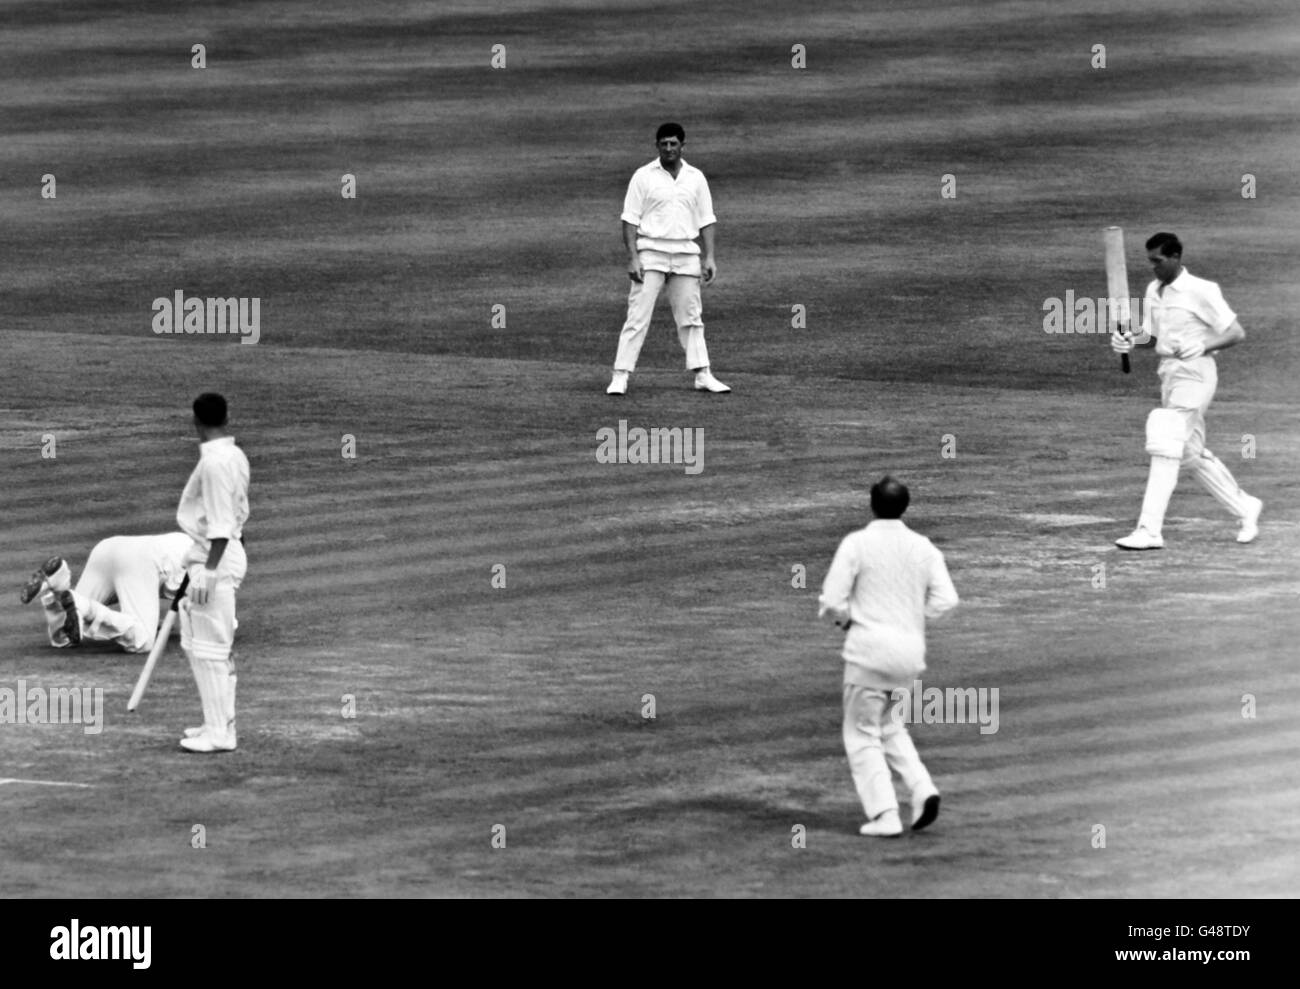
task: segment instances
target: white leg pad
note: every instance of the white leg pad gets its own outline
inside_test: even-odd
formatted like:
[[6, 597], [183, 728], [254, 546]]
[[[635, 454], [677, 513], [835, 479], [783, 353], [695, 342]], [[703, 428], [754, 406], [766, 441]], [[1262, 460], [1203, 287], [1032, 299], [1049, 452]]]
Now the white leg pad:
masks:
[[222, 667], [219, 673], [224, 673], [224, 663], [215, 663], [208, 659], [197, 656], [191, 649], [186, 652], [198, 688], [204, 717], [204, 728], [209, 731], [220, 732], [225, 730], [226, 716], [226, 703], [224, 693], [223, 676], [219, 675], [218, 666]]
[[226, 665], [226, 674], [218, 676], [221, 687], [221, 711], [226, 730], [233, 740], [235, 733], [236, 726], [235, 703], [235, 698], [237, 682], [233, 660], [227, 660]]
[[1173, 409], [1160, 408], [1151, 411], [1146, 422], [1146, 452], [1154, 457], [1169, 457], [1181, 462], [1188, 433], [1188, 423], [1185, 413]]
[[1152, 456], [1147, 484], [1138, 525], [1154, 535], [1161, 535], [1163, 522], [1172, 494], [1176, 487], [1181, 464], [1179, 460], [1173, 457], [1161, 456]]

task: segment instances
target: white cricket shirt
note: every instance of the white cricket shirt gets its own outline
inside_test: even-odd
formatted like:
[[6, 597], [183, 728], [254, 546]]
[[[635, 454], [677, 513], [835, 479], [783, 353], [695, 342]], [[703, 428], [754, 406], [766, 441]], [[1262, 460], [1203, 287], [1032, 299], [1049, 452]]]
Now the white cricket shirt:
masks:
[[1191, 275], [1185, 268], [1160, 293], [1159, 279], [1153, 279], [1147, 287], [1144, 302], [1143, 330], [1156, 338], [1156, 353], [1163, 357], [1171, 357], [1184, 345], [1195, 342], [1206, 343], [1210, 337], [1226, 330], [1237, 318], [1224, 299], [1217, 283]]
[[637, 249], [662, 251], [668, 253], [700, 253], [699, 245], [694, 242], [702, 228], [716, 222], [708, 183], [701, 171], [683, 161], [676, 178], [664, 168], [657, 157], [635, 172], [627, 189], [622, 216], [623, 221], [637, 226], [638, 238]]
[[226, 436], [200, 443], [200, 459], [190, 476], [183, 491], [177, 513], [178, 527], [207, 550], [213, 538], [239, 539], [249, 514], [248, 494], [250, 473], [247, 458], [235, 444], [233, 437]]

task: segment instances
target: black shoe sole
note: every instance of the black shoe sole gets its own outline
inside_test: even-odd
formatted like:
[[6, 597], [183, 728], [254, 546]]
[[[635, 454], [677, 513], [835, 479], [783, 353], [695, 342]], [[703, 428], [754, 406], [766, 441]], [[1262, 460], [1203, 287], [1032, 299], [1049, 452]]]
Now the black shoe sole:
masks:
[[938, 817], [940, 805], [940, 796], [936, 794], [927, 798], [923, 806], [922, 814], [912, 826], [912, 831], [918, 831], [932, 824]]
[[19, 595], [21, 604], [25, 605], [38, 596], [40, 592], [45, 585], [46, 577], [43, 571], [37, 574], [22, 587]]
[[24, 584], [20, 592], [20, 602], [25, 605], [37, 596], [46, 585], [48, 578], [54, 574], [63, 564], [62, 558], [54, 557], [49, 560], [39, 569], [35, 572], [30, 580]]

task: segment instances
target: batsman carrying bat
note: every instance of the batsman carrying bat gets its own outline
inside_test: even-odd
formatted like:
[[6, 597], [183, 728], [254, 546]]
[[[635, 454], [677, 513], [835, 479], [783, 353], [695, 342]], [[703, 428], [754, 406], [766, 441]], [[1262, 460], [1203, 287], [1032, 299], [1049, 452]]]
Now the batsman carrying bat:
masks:
[[[1205, 415], [1217, 388], [1217, 364], [1212, 354], [1242, 342], [1245, 333], [1216, 283], [1191, 275], [1181, 264], [1182, 244], [1174, 234], [1161, 232], [1146, 241], [1145, 248], [1155, 276], [1145, 291], [1141, 332], [1134, 337], [1127, 325], [1117, 325], [1111, 336], [1112, 349], [1126, 359], [1135, 347], [1154, 348], [1160, 357], [1161, 407], [1150, 412], [1146, 424], [1146, 451], [1151, 457], [1149, 475], [1137, 527], [1132, 534], [1115, 541], [1124, 550], [1151, 550], [1163, 548], [1162, 524], [1182, 466], [1186, 466], [1200, 484], [1239, 520], [1238, 543], [1250, 543], [1257, 537], [1262, 501], [1243, 492], [1226, 466], [1205, 445]], [[1108, 280], [1117, 276], [1110, 259], [1113, 227], [1107, 234]], [[1118, 233], [1120, 267], [1122, 263], [1122, 233]]]

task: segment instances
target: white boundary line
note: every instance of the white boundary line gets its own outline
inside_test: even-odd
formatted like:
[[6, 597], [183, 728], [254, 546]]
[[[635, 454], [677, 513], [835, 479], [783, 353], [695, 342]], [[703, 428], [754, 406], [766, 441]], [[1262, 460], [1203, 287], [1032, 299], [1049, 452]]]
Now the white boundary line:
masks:
[[0, 785], [12, 783], [53, 786], [75, 787], [82, 788], [93, 788], [92, 785], [72, 782], [37, 780], [10, 778], [0, 778]]

